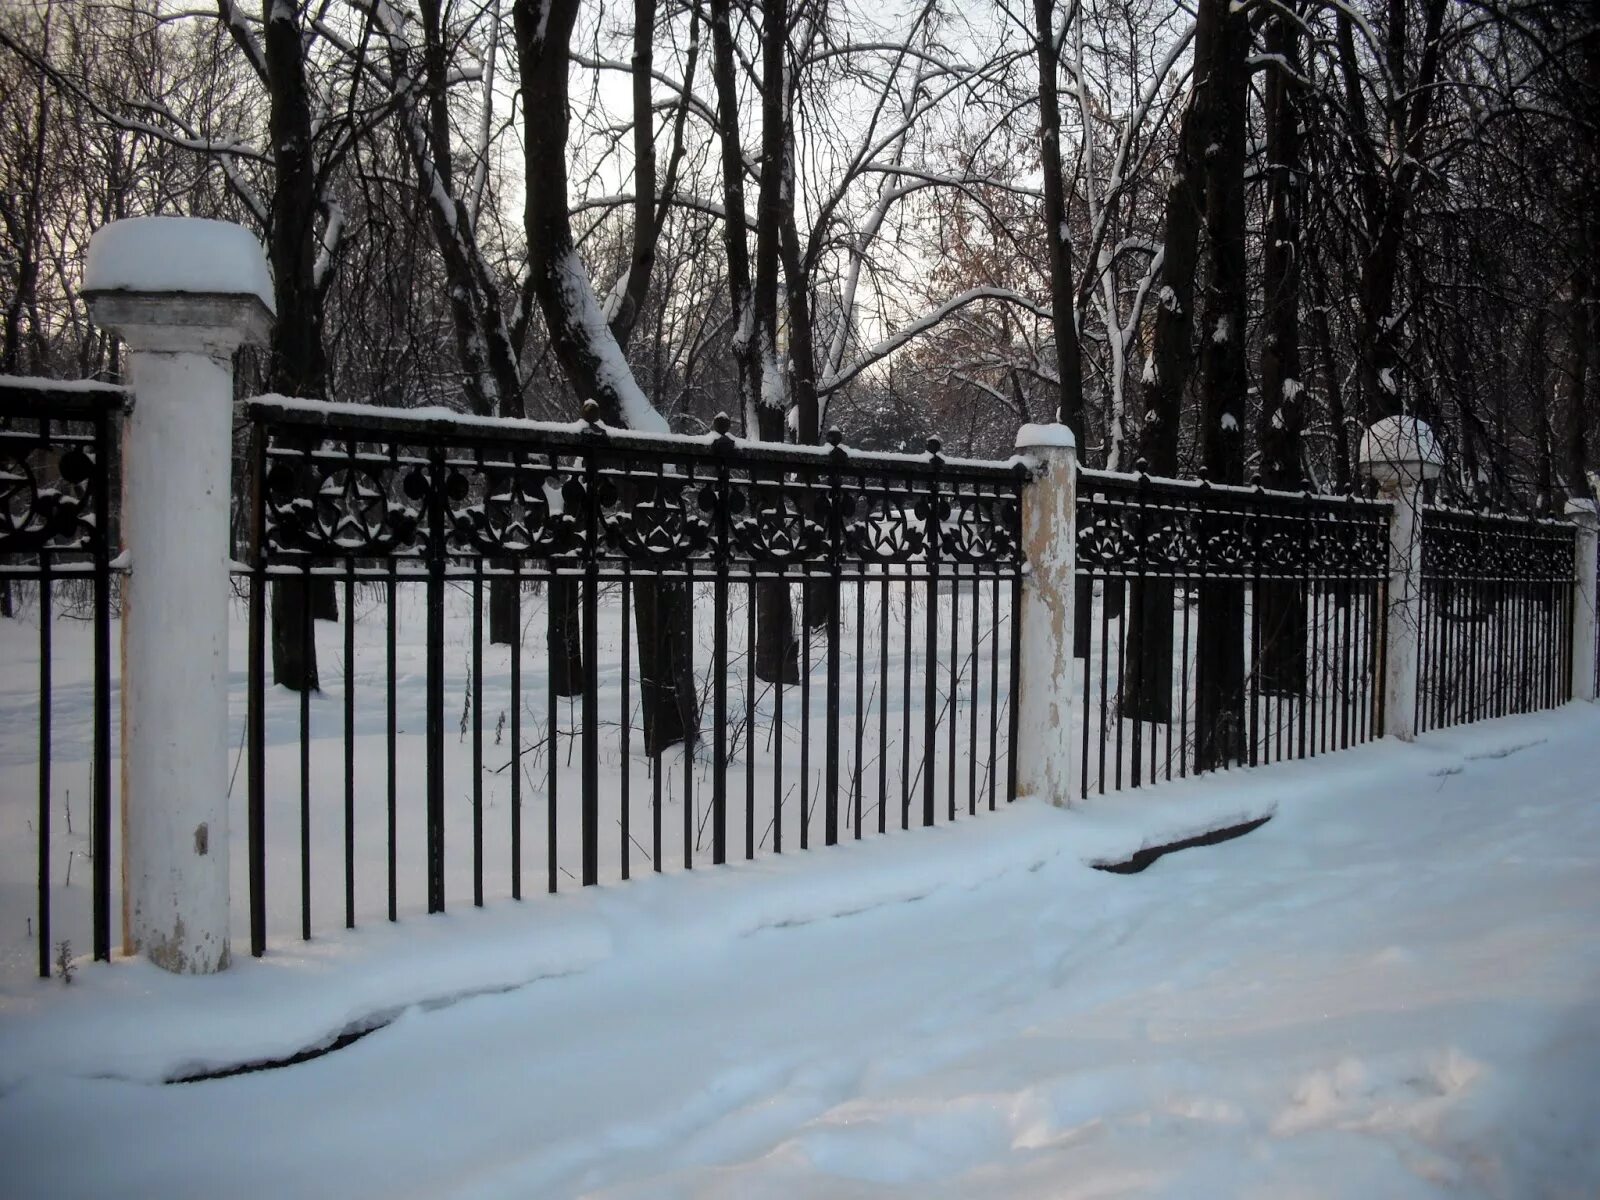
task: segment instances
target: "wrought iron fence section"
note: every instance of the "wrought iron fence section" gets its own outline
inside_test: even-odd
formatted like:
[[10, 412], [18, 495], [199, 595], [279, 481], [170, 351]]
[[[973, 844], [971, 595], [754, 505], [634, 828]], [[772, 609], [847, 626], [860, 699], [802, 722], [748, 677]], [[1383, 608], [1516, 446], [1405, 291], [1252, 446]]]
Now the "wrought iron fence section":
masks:
[[[681, 805], [683, 867], [788, 849], [974, 813], [1014, 795], [1016, 617], [1023, 571], [1019, 532], [1025, 465], [947, 458], [934, 440], [922, 456], [850, 450], [834, 432], [825, 447], [778, 446], [734, 438], [723, 416], [706, 437], [652, 436], [603, 427], [593, 406], [573, 425], [494, 421], [262, 398], [245, 405], [252, 432], [254, 529], [245, 572], [252, 578], [250, 761], [252, 945], [260, 953], [266, 937], [266, 756], [266, 589], [281, 583], [299, 586], [299, 636], [312, 648], [311, 580], [343, 585], [347, 725], [357, 651], [349, 613], [358, 585], [378, 588], [385, 616], [385, 703], [396, 710], [396, 602], [421, 593], [427, 606], [424, 801], [429, 911], [445, 907], [445, 627], [469, 628], [461, 737], [472, 742], [472, 893], [482, 904], [495, 834], [484, 830], [485, 739], [510, 737], [509, 893], [522, 895], [527, 806], [544, 808], [545, 889], [629, 873], [638, 858], [661, 871], [678, 833], [663, 823], [664, 808]], [[543, 629], [509, 644], [510, 730], [485, 727], [485, 599], [505, 588], [519, 630], [530, 615]], [[386, 776], [388, 917], [397, 915], [397, 833], [407, 810], [391, 718]], [[345, 923], [355, 923], [356, 750], [345, 737]], [[309, 830], [319, 804], [310, 763], [311, 704], [301, 697], [298, 823]], [[312, 934], [312, 839], [301, 837], [300, 933]], [[670, 777], [663, 757], [675, 711], [688, 731], [680, 779]], [[601, 758], [615, 768], [620, 797], [601, 796]], [[602, 853], [603, 825], [616, 829], [616, 854]], [[640, 749], [649, 765], [647, 778], [630, 782]]]
[[1572, 697], [1571, 644], [1577, 562], [1575, 530], [1569, 522], [1427, 506], [1421, 511], [1421, 625], [1419, 641], [1417, 724], [1419, 731], [1553, 706]]
[[1082, 470], [1078, 481], [1076, 562], [1079, 577], [1074, 652], [1082, 661], [1082, 796], [1228, 766], [1305, 757], [1365, 741], [1381, 729], [1383, 621], [1380, 593], [1388, 571], [1389, 506], [1376, 501]]
[[[65, 877], [69, 881], [72, 855], [87, 854], [91, 863], [91, 942], [95, 959], [110, 957], [111, 793], [111, 676], [110, 633], [113, 578], [109, 492], [115, 417], [128, 403], [127, 392], [109, 385], [0, 378], [0, 603], [8, 617], [16, 615], [25, 590], [37, 603], [38, 647], [38, 749], [37, 810], [32, 824], [37, 850], [37, 896], [34, 918], [40, 976], [50, 976], [60, 928], [53, 922], [57, 861], [64, 846], [67, 854]], [[57, 705], [55, 624], [73, 598], [62, 594], [67, 586], [82, 590], [87, 581], [87, 594], [76, 601], [89, 615], [91, 733], [85, 754], [90, 808], [87, 851], [57, 836], [52, 817], [65, 798], [56, 791], [79, 762], [59, 763], [53, 716]]]

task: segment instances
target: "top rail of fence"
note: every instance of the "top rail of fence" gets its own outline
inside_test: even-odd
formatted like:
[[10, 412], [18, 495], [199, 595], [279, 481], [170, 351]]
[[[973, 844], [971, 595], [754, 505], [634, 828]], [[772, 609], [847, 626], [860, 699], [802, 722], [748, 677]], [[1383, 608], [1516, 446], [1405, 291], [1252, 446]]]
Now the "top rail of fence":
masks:
[[132, 394], [128, 389], [115, 385], [91, 381], [62, 381], [39, 378], [0, 375], [0, 416], [31, 418], [90, 419], [108, 411], [124, 410], [131, 404]]
[[1194, 504], [1200, 494], [1224, 500], [1258, 500], [1280, 505], [1303, 505], [1326, 510], [1330, 508], [1387, 510], [1390, 502], [1348, 494], [1330, 494], [1304, 490], [1292, 491], [1268, 488], [1257, 485], [1235, 485], [1195, 479], [1184, 479], [1079, 467], [1079, 492], [1086, 494], [1097, 488], [1123, 493], [1134, 488], [1144, 488], [1148, 496], [1157, 498], [1165, 494], [1187, 506]]
[[664, 461], [716, 461], [730, 455], [739, 466], [767, 466], [815, 470], [835, 467], [852, 475], [882, 473], [904, 478], [957, 480], [1015, 486], [1029, 478], [1029, 461], [1020, 455], [1008, 460], [985, 460], [943, 455], [935, 449], [923, 454], [859, 450], [839, 444], [811, 446], [766, 442], [714, 433], [699, 435], [640, 432], [586, 420], [562, 423], [464, 414], [442, 408], [396, 409], [375, 406], [264, 395], [243, 402], [247, 417], [285, 430], [300, 428], [330, 438], [406, 441], [421, 445], [493, 441], [496, 445], [521, 448], [530, 453], [589, 453], [600, 447]]

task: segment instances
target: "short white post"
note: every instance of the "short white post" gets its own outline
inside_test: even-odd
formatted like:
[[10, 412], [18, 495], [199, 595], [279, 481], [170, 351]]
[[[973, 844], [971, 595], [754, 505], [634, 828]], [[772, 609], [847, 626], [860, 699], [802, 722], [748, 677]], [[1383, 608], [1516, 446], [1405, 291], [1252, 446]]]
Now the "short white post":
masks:
[[1064, 807], [1076, 793], [1073, 766], [1073, 622], [1077, 459], [1074, 436], [1066, 424], [1023, 425], [1015, 440], [1018, 451], [1033, 460], [1033, 478], [1023, 489], [1021, 519], [1023, 552], [1026, 564], [1021, 614], [1017, 738], [1018, 795], [1032, 795]]
[[1389, 568], [1387, 595], [1383, 733], [1409, 742], [1415, 738], [1421, 613], [1422, 484], [1440, 474], [1443, 459], [1430, 427], [1417, 417], [1399, 416], [1379, 420], [1366, 431], [1359, 450], [1362, 471], [1377, 482], [1381, 497], [1391, 504]]
[[1574, 499], [1567, 502], [1566, 511], [1576, 527], [1576, 579], [1571, 656], [1572, 698], [1591, 702], [1596, 699], [1597, 546], [1600, 541], [1600, 520], [1595, 501], [1588, 499]]
[[129, 573], [122, 591], [121, 745], [125, 948], [174, 973], [218, 972], [229, 962], [229, 877], [227, 726], [229, 509], [233, 386], [232, 353], [239, 345], [265, 342], [272, 320], [272, 290], [259, 243], [239, 225], [177, 218], [146, 218], [111, 223], [94, 234], [88, 251], [83, 288], [95, 323], [124, 338], [134, 399], [124, 435], [122, 533]]

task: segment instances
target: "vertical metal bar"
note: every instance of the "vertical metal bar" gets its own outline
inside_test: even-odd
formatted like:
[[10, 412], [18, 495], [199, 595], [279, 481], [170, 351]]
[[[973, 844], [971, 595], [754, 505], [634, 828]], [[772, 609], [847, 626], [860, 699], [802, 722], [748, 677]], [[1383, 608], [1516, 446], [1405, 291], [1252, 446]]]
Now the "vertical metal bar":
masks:
[[828, 589], [826, 597], [826, 686], [824, 832], [826, 845], [834, 845], [838, 842], [839, 822], [839, 787], [840, 767], [839, 720], [841, 660], [841, 603], [840, 563], [843, 535], [839, 512], [842, 501], [842, 483], [836, 462], [842, 450], [835, 444], [834, 455], [835, 462], [829, 478], [828, 507]]
[[51, 973], [51, 878], [50, 863], [51, 843], [52, 689], [52, 587], [50, 553], [46, 547], [39, 554], [40, 631], [39, 636], [40, 658], [38, 679], [39, 701], [39, 744], [37, 818], [38, 822], [37, 845], [38, 969], [41, 978], [49, 978]]
[[[247, 685], [247, 853], [251, 954], [256, 957], [264, 955], [266, 942], [264, 791], [265, 787], [265, 600], [268, 587], [264, 535], [264, 486], [267, 431], [258, 421], [252, 429], [250, 496], [250, 586]], [[96, 847], [108, 846], [107, 835], [97, 830]], [[97, 853], [97, 865], [108, 854]]]
[[[311, 938], [310, 797], [309, 688], [302, 682], [299, 698], [300, 823], [301, 913], [301, 930], [303, 941]], [[300, 596], [301, 648], [301, 662], [310, 663], [314, 641], [312, 597], [313, 578], [308, 557], [302, 564]]]
[[445, 577], [447, 528], [445, 498], [446, 481], [444, 452], [440, 447], [430, 449], [429, 524], [427, 577], [426, 716], [426, 840], [428, 913], [444, 912], [444, 701]]
[[343, 692], [344, 741], [344, 846], [345, 928], [355, 928], [355, 890], [354, 873], [355, 851], [354, 820], [354, 581], [354, 560], [347, 557], [343, 593], [344, 653]]
[[[1007, 803], [1014, 801], [1018, 793], [1018, 770], [1017, 766], [1018, 744], [1018, 700], [1020, 689], [1021, 625], [1023, 583], [1020, 562], [1013, 567], [1009, 623], [1010, 629], [1010, 663], [1008, 677]], [[1016, 529], [1016, 544], [1020, 546], [1020, 529]]]
[[473, 901], [475, 906], [482, 907], [484, 903], [483, 870], [483, 696], [483, 594], [484, 572], [482, 555], [474, 557], [472, 589], [472, 691], [471, 695], [473, 844]]
[[[716, 485], [714, 582], [713, 587], [713, 645], [710, 671], [713, 685], [712, 856], [713, 866], [726, 863], [727, 823], [727, 699], [728, 645], [729, 531], [728, 527], [729, 475], [727, 459], [719, 459]], [[726, 445], [731, 451], [731, 438]]]
[[[1128, 600], [1125, 576], [1120, 574], [1114, 577], [1108, 577], [1103, 587], [1102, 600], [1102, 612], [1108, 612], [1112, 587], [1116, 588], [1118, 634], [1116, 640], [1116, 691], [1113, 708], [1126, 693], [1126, 676], [1128, 617]], [[1121, 791], [1123, 778], [1124, 722], [1121, 712], [1110, 712], [1109, 717], [1114, 723], [1114, 769], [1115, 789]]]
[[969, 816], [977, 812], [978, 711], [980, 695], [979, 661], [980, 645], [981, 601], [979, 569], [974, 565], [972, 584], [972, 606], [969, 657], [971, 676], [971, 692], [969, 700], [969, 723], [967, 747], [968, 771], [968, 784], [967, 788]]
[[952, 564], [950, 591], [952, 600], [949, 651], [949, 686], [947, 706], [948, 716], [946, 763], [947, 820], [955, 821], [957, 809], [956, 783], [958, 762], [957, 739], [959, 723], [959, 694], [960, 601], [961, 597], [960, 564], [958, 560]]
[[[1181, 654], [1178, 663], [1180, 697], [1179, 712], [1179, 778], [1186, 777], [1189, 758], [1188, 723], [1189, 703], [1189, 665], [1191, 608], [1188, 595], [1189, 581], [1186, 571], [1181, 577], [1178, 573], [1183, 567], [1175, 567], [1174, 576], [1175, 591], [1182, 606]], [[1171, 779], [1171, 766], [1169, 758], [1168, 778]]]
[[387, 562], [388, 572], [385, 595], [386, 629], [386, 789], [387, 875], [387, 917], [392, 922], [397, 920], [397, 683], [396, 674], [398, 565], [392, 557]]
[[904, 564], [904, 622], [905, 632], [902, 657], [901, 782], [901, 829], [905, 830], [909, 828], [911, 798], [910, 751], [911, 721], [911, 695], [913, 632], [914, 615], [913, 608], [913, 563], [909, 561]]
[[866, 582], [861, 564], [856, 567], [858, 577], [855, 584], [856, 604], [856, 646], [855, 665], [856, 687], [854, 721], [854, 765], [852, 783], [854, 814], [854, 836], [858, 841], [862, 835], [863, 782], [864, 718], [864, 670], [865, 643], [864, 639]]
[[[777, 647], [777, 676], [773, 684], [774, 706], [772, 725], [772, 735], [774, 743], [773, 814], [774, 853], [782, 854], [783, 812], [783, 774], [784, 728], [783, 723], [784, 677], [789, 648], [786, 644]], [[773, 585], [776, 590], [781, 583], [782, 604], [786, 611], [791, 599], [787, 577], [782, 575]], [[771, 635], [776, 639], [779, 633], [788, 623], [780, 623], [780, 629], [771, 631]], [[782, 505], [781, 493], [775, 491], [775, 504]]]
[[546, 587], [546, 606], [547, 728], [546, 751], [547, 772], [546, 789], [547, 892], [554, 894], [557, 890], [558, 852], [557, 846], [558, 824], [558, 771], [559, 749], [558, 700], [555, 665], [558, 655], [567, 655], [566, 637], [560, 635], [556, 619], [557, 592], [561, 585], [559, 573], [560, 559], [551, 559], [551, 575]]
[[597, 634], [599, 581], [598, 558], [600, 553], [598, 473], [594, 455], [585, 457], [584, 520], [584, 574], [582, 604], [583, 693], [582, 698], [582, 791], [581, 804], [582, 886], [592, 886], [598, 882], [599, 815], [599, 793], [598, 638]]
[[97, 415], [94, 489], [95, 524], [94, 597], [94, 673], [91, 835], [92, 839], [93, 953], [97, 960], [110, 961], [110, 782], [112, 769], [110, 743], [110, 609], [111, 573], [109, 469], [113, 449], [111, 436], [112, 422], [108, 411], [103, 410]]
[[[1106, 601], [1111, 579], [1105, 576], [1102, 580], [1102, 592], [1100, 608], [1099, 669], [1098, 737], [1097, 784], [1100, 794], [1105, 794], [1106, 786], [1107, 716], [1109, 637], [1108, 633], [1109, 619]], [[1089, 589], [1089, 603], [1093, 606], [1093, 575], [1091, 575], [1091, 585]]]
[[753, 859], [755, 851], [755, 714], [756, 657], [757, 631], [756, 622], [757, 586], [752, 563], [746, 599], [745, 698], [745, 856], [747, 860]]
[[810, 785], [809, 765], [810, 759], [811, 704], [810, 693], [812, 629], [812, 580], [808, 562], [801, 590], [802, 605], [801, 666], [800, 808], [800, 849], [809, 849]]
[[987, 766], [988, 798], [988, 807], [991, 812], [996, 810], [997, 727], [999, 723], [998, 702], [998, 674], [1000, 631], [1000, 579], [997, 566], [991, 581], [991, 608], [989, 624], [990, 655], [989, 674], [989, 710], [987, 723], [989, 731], [989, 740]]
[[[693, 791], [694, 740], [697, 730], [691, 729], [686, 722], [683, 750], [683, 825], [685, 870], [693, 868], [693, 820], [694, 814]], [[694, 585], [691, 573], [686, 568], [684, 585], [686, 592], [684, 647], [685, 655], [683, 669], [692, 689], [695, 685], [694, 662], [694, 608], [693, 597]]]
[[[926, 616], [924, 711], [924, 732], [922, 754], [923, 826], [932, 826], [935, 821], [935, 772], [937, 752], [937, 713], [938, 591], [940, 556], [941, 515], [940, 510], [941, 499], [938, 483], [930, 484], [925, 544], [927, 557]], [[937, 468], [937, 453], [935, 449], [934, 464]]]
[[521, 574], [522, 560], [517, 558], [512, 561], [515, 626], [511, 644], [510, 665], [510, 706], [511, 769], [510, 800], [511, 886], [513, 899], [522, 899], [522, 790], [523, 774], [521, 765], [522, 749], [521, 717], [523, 708], [522, 693], [522, 649], [523, 637], [522, 614], [523, 586]]
[[620, 735], [620, 860], [621, 878], [628, 881], [631, 871], [630, 789], [631, 785], [631, 738], [630, 679], [632, 667], [632, 656], [630, 631], [632, 602], [631, 561], [624, 560], [620, 592], [621, 664]]
[[887, 562], [880, 565], [882, 576], [879, 592], [880, 611], [879, 616], [878, 725], [878, 834], [885, 834], [887, 827], [887, 761], [888, 757], [887, 724], [888, 690], [889, 686], [888, 663], [890, 589], [890, 568]]

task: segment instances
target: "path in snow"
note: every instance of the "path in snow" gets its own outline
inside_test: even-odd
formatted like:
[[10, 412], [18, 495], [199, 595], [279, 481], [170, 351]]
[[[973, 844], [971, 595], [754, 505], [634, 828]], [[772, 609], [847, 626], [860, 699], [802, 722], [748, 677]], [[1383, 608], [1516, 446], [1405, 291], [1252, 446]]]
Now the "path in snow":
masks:
[[[1576, 706], [1429, 736], [1414, 748], [1383, 743], [1331, 758], [1115, 797], [1085, 814], [1024, 803], [992, 820], [727, 870], [666, 878], [336, 938], [204, 981], [170, 979], [136, 963], [83, 973], [71, 992], [41, 981], [9, 992], [0, 1021], [0, 1154], [7, 1195], [733, 1196], [1594, 1197], [1600, 1180], [1600, 791], [1592, 766], [1600, 709]], [[364, 1010], [544, 977], [433, 1009], [412, 1005], [390, 1025], [342, 1051], [288, 1069], [178, 1087], [153, 1082], [186, 1064], [297, 1046]], [[1248, 838], [1167, 857], [1139, 876], [1090, 871], [1083, 855], [1177, 827], [1142, 814], [1217, 804], [1277, 815]]]

